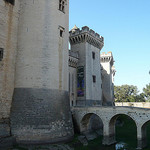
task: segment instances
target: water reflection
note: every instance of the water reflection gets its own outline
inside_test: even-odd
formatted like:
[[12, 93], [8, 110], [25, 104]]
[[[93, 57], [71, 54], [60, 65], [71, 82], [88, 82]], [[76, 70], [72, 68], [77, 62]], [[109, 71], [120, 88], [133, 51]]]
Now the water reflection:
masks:
[[128, 150], [125, 148], [127, 145], [127, 144], [122, 142], [118, 143], [115, 145], [115, 150]]
[[[61, 145], [47, 145], [31, 146], [27, 147], [29, 146], [21, 147], [23, 146], [19, 147], [16, 148], [15, 146], [15, 150], [68, 150], [68, 148], [71, 150], [78, 150], [78, 148], [73, 148], [72, 146], [72, 148], [67, 145], [63, 145], [59, 144]], [[95, 149], [96, 150], [128, 150], [128, 146], [127, 144], [123, 142], [119, 142], [119, 143], [109, 146], [105, 146], [100, 144], [98, 147], [90, 147], [90, 146], [87, 148], [85, 149], [91, 150]], [[8, 149], [10, 150], [14, 150], [14, 148], [12, 149]]]

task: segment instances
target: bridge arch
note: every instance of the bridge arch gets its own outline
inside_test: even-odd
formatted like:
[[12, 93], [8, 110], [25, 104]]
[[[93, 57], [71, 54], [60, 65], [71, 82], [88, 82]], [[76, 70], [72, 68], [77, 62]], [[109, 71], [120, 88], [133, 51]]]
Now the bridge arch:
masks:
[[81, 119], [80, 124], [80, 132], [91, 131], [91, 130], [95, 130], [99, 128], [103, 129], [103, 124], [104, 126], [102, 118], [97, 114], [93, 113], [89, 113], [85, 114]]
[[115, 135], [115, 126], [117, 118], [121, 116], [126, 116], [132, 119], [136, 126], [136, 131], [137, 129], [137, 124], [133, 117], [127, 114], [123, 113], [119, 114], [116, 114], [110, 119], [109, 124], [109, 131], [110, 135]]
[[[104, 135], [104, 140], [109, 143], [106, 143], [106, 145], [110, 145], [111, 144], [116, 143], [116, 122], [118, 118], [118, 117], [125, 116], [129, 118], [133, 121], [135, 125], [136, 131], [137, 133], [137, 124], [135, 119], [131, 116], [125, 113], [121, 113], [117, 114], [114, 114], [116, 115], [112, 116], [108, 122], [108, 135], [107, 133], [106, 138]], [[136, 138], [137, 138], [136, 136], [135, 140], [136, 142]]]
[[142, 147], [142, 148], [146, 147], [148, 142], [147, 143], [148, 139], [147, 135], [148, 137], [147, 132], [147, 127], [149, 123], [150, 125], [150, 120], [146, 120], [148, 121], [144, 122], [142, 126], [141, 125], [141, 129], [139, 129], [139, 133], [140, 132], [138, 136], [139, 136], [138, 139], [138, 147]]

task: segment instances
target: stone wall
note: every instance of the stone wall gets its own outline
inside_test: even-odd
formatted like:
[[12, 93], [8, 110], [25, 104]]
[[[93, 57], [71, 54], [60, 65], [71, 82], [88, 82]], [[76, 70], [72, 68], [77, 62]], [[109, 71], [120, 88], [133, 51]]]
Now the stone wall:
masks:
[[57, 142], [65, 140], [70, 140], [73, 135], [73, 130], [71, 114], [69, 104], [68, 81], [68, 42], [69, 8], [69, 1], [65, 1], [64, 10], [65, 12], [61, 11], [59, 7], [59, 1], [53, 0], [20, 0], [21, 6], [19, 19], [18, 36], [18, 49], [16, 61], [16, 67], [15, 88], [13, 98], [13, 102], [11, 112], [11, 133], [16, 139], [18, 143], [50, 143]]
[[69, 50], [69, 94], [70, 102], [70, 106], [76, 106], [77, 92], [77, 67], [79, 56], [78, 58], [78, 53], [72, 52], [74, 51]]
[[88, 128], [87, 128], [91, 117], [93, 116], [91, 115], [96, 115], [102, 120], [103, 124], [103, 144], [106, 145], [110, 145], [116, 143], [115, 134], [115, 126], [117, 118], [122, 115], [125, 115], [129, 117], [135, 122], [137, 130], [137, 143], [138, 143], [137, 147], [140, 149], [141, 149], [146, 146], [146, 127], [150, 120], [150, 109], [141, 108], [127, 107], [76, 107], [72, 108], [72, 113], [76, 124], [80, 131], [81, 132], [88, 130]]
[[0, 119], [3, 118], [9, 118], [13, 92], [14, 88], [15, 68], [15, 62], [17, 46], [17, 38], [18, 28], [19, 8], [20, 4], [18, 0], [15, 0], [15, 4], [13, 5], [3, 0], [1, 0], [0, 3], [0, 48], [4, 49], [3, 50], [3, 57], [1, 61], [0, 62]]
[[150, 108], [150, 102], [115, 102], [115, 106], [123, 106], [136, 107], [146, 108]]

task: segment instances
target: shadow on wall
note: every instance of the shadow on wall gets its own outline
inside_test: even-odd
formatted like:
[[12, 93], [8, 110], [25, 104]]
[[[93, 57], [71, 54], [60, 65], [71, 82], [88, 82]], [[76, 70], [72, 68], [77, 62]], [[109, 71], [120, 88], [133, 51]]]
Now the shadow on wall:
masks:
[[[111, 80], [110, 75], [111, 74], [108, 74], [106, 70], [102, 69], [102, 105], [105, 106], [114, 106], [115, 104], [114, 103], [114, 99], [113, 101], [114, 97], [113, 95], [114, 91], [114, 87], [113, 89], [114, 85]], [[112, 84], [113, 85], [110, 84], [111, 82]]]

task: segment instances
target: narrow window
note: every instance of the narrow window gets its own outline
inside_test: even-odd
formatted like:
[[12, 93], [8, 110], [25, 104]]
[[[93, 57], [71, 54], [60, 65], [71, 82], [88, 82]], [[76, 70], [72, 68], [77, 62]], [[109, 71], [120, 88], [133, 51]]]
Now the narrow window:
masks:
[[60, 37], [63, 37], [63, 30], [60, 29]]
[[59, 0], [59, 10], [65, 13], [65, 0]]
[[69, 93], [70, 91], [70, 72], [69, 74]]
[[2, 61], [3, 57], [3, 48], [0, 48], [0, 61]]
[[14, 5], [15, 1], [16, 0], [4, 0], [4, 1], [13, 5]]
[[63, 27], [59, 26], [58, 30], [59, 28], [59, 36], [62, 37], [63, 37], [63, 32], [64, 34], [65, 30]]
[[64, 13], [65, 4], [64, 0], [62, 3], [62, 10]]
[[95, 52], [92, 52], [92, 58], [95, 59]]
[[93, 75], [93, 83], [96, 83], [96, 77], [97, 76]]

